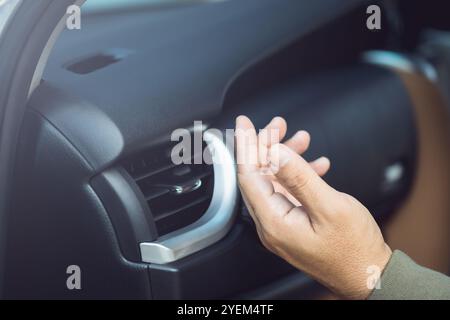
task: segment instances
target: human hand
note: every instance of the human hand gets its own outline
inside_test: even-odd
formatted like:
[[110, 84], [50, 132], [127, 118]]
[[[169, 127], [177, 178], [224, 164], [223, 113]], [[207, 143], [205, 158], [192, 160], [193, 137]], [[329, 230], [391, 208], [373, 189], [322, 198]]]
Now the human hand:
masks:
[[[330, 164], [326, 158], [321, 158], [309, 164], [298, 154], [306, 151], [309, 141], [305, 133], [299, 133], [284, 144], [279, 144], [286, 132], [285, 123], [281, 118], [276, 118], [257, 135], [252, 122], [242, 115], [236, 119], [236, 144], [239, 186], [248, 209], [255, 223], [258, 234], [265, 247], [299, 269], [308, 274], [338, 294], [346, 298], [363, 299], [368, 297], [371, 291], [367, 284], [368, 268], [376, 266], [382, 271], [390, 258], [392, 252], [385, 242], [378, 226], [370, 213], [361, 203], [351, 196], [337, 191], [319, 177], [328, 171]], [[275, 130], [276, 134], [270, 134], [271, 129]]]

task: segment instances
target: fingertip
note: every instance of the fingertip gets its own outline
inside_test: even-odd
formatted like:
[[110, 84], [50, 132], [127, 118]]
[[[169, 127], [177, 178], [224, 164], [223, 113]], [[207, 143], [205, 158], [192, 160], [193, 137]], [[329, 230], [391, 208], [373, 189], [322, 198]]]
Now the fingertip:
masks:
[[312, 162], [312, 165], [314, 169], [319, 176], [323, 176], [324, 175], [329, 171], [331, 166], [331, 162], [329, 158], [325, 157], [321, 157]]
[[280, 116], [277, 116], [272, 119], [271, 123], [278, 123], [276, 124], [281, 125], [287, 127], [287, 123], [285, 119], [284, 118]]
[[320, 157], [316, 160], [316, 161], [321, 164], [328, 164], [329, 166], [330, 162], [329, 158], [325, 157], [326, 156], [322, 156]]
[[236, 127], [240, 125], [243, 122], [249, 119], [247, 117], [243, 115], [238, 115], [240, 116], [237, 116], [235, 120], [236, 126]]
[[286, 135], [287, 127], [286, 121], [281, 117], [274, 117], [264, 128], [260, 130], [258, 134], [259, 142], [264, 148], [261, 151], [264, 153], [266, 149], [275, 144], [280, 142]]
[[310, 136], [309, 132], [308, 132], [304, 130], [300, 130], [295, 133], [294, 138], [303, 141], [308, 141], [310, 140]]
[[253, 123], [252, 122], [247, 116], [243, 115], [239, 115], [236, 119], [236, 128], [239, 129], [254, 129]]
[[328, 157], [324, 157], [324, 156], [320, 158], [319, 158], [322, 163], [327, 167], [328, 167], [328, 170], [331, 166], [331, 162], [329, 158]]

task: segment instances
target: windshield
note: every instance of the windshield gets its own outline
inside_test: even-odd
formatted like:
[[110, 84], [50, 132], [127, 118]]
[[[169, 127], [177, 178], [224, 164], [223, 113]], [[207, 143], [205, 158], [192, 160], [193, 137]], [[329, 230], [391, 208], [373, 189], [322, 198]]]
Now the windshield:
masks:
[[215, 2], [224, 1], [226, 0], [88, 0], [83, 7], [84, 12], [91, 13], [99, 13], [108, 11], [113, 10], [117, 10], [132, 9], [138, 7], [155, 7], [181, 5], [196, 3]]

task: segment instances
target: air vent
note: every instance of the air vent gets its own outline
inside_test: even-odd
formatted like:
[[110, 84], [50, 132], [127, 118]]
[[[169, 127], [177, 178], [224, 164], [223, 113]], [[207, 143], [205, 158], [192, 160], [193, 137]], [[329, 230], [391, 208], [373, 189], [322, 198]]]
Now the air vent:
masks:
[[[231, 228], [233, 224], [238, 201], [236, 172], [233, 157], [233, 150], [229, 150], [223, 141], [220, 131], [208, 130], [203, 133], [203, 138], [208, 147], [205, 153], [211, 152], [207, 158], [213, 162], [212, 166], [201, 164], [174, 165], [170, 158], [172, 146], [167, 146], [154, 149], [130, 160], [125, 166], [136, 182], [145, 196], [160, 234], [157, 240], [150, 242], [141, 242], [140, 247], [142, 262], [163, 264], [178, 260], [204, 249], [223, 238]], [[198, 159], [199, 153], [192, 158]]]
[[[125, 162], [124, 167], [133, 178], [143, 194], [152, 214], [159, 236], [162, 236], [187, 226], [200, 219], [210, 205], [214, 187], [214, 171], [212, 165], [203, 164], [193, 164], [196, 157], [201, 157], [201, 154], [193, 155], [189, 164], [174, 165], [170, 156], [174, 144], [168, 144], [157, 147], [140, 154]], [[205, 143], [203, 149], [207, 148]]]

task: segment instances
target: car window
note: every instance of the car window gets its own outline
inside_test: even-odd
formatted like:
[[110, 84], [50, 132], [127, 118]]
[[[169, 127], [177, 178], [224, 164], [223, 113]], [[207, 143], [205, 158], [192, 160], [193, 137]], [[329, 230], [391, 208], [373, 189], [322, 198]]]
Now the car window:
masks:
[[0, 0], [0, 37], [2, 33], [2, 32], [6, 25], [10, 17], [13, 13], [14, 11], [20, 3], [20, 1], [16, 0]]

